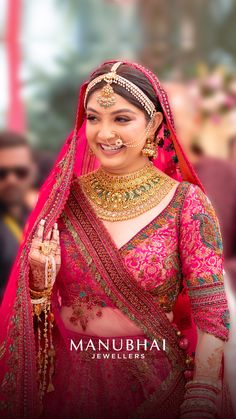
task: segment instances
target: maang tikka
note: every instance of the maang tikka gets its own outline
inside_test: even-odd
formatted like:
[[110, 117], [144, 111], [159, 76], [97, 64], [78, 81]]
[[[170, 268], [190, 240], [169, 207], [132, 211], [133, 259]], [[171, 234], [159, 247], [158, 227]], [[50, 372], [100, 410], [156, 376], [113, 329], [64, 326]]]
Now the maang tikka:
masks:
[[152, 118], [156, 111], [155, 106], [145, 93], [137, 86], [132, 82], [116, 73], [116, 71], [123, 62], [116, 62], [112, 67], [110, 72], [102, 74], [91, 81], [88, 85], [85, 93], [84, 104], [85, 108], [86, 106], [87, 96], [90, 90], [98, 83], [104, 81], [107, 83], [101, 90], [101, 92], [97, 99], [98, 103], [103, 107], [107, 108], [115, 104], [115, 93], [112, 84], [116, 84], [124, 88], [138, 100], [151, 118]]
[[108, 78], [104, 78], [104, 82], [105, 80], [107, 84], [103, 87], [100, 94], [97, 99], [97, 101], [101, 107], [107, 108], [115, 104], [116, 102], [115, 96], [114, 95], [114, 91], [111, 85], [112, 81], [111, 78], [107, 77]]

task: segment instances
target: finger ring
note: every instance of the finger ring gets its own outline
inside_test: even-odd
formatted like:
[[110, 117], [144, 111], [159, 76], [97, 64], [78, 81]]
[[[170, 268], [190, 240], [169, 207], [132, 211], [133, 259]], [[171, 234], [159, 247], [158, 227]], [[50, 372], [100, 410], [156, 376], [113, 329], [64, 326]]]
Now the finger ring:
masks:
[[51, 243], [44, 242], [42, 243], [41, 243], [40, 247], [40, 251], [43, 255], [47, 256], [51, 253], [52, 247], [50, 244]]

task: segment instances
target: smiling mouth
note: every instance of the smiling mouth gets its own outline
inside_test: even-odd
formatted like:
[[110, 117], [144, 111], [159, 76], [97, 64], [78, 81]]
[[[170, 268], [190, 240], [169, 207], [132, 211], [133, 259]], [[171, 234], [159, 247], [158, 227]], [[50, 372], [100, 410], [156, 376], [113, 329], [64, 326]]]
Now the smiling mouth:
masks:
[[116, 145], [110, 145], [99, 143], [100, 148], [105, 151], [117, 151], [125, 147], [123, 144], [118, 146]]

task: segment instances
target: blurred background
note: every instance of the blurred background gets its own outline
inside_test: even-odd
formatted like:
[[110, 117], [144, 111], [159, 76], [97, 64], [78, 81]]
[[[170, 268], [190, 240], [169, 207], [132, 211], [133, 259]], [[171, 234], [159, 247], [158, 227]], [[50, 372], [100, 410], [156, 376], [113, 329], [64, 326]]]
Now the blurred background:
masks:
[[[52, 166], [57, 152], [73, 126], [79, 88], [81, 83], [95, 66], [105, 60], [115, 58], [139, 61], [156, 73], [166, 88], [174, 111], [177, 131], [184, 148], [192, 162], [215, 208], [220, 221], [225, 246], [225, 266], [234, 280], [236, 291], [236, 168], [236, 74], [235, 70], [236, 52], [236, 0], [230, 0], [27, 0], [0, 0], [0, 207], [2, 218], [0, 225], [0, 240], [7, 248], [5, 259], [0, 262], [6, 267], [0, 282], [4, 281], [15, 253], [27, 215], [34, 206], [39, 188]], [[13, 160], [14, 150], [21, 150], [22, 154], [16, 153]], [[9, 189], [10, 178], [13, 186]]]

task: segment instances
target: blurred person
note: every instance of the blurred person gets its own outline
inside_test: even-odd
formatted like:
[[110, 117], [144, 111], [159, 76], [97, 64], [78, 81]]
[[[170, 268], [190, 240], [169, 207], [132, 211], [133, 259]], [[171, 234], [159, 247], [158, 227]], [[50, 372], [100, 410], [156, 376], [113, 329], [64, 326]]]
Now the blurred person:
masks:
[[[183, 146], [193, 165], [205, 189], [207, 194], [211, 200], [220, 222], [223, 240], [225, 267], [232, 282], [232, 287], [235, 291], [236, 296], [236, 229], [234, 220], [236, 209], [236, 176], [234, 164], [228, 160], [220, 158], [209, 156], [203, 147], [202, 131], [201, 104], [199, 88], [196, 82], [189, 85], [184, 85], [180, 83], [170, 82], [166, 84], [173, 108], [177, 131], [182, 141]], [[232, 136], [229, 154], [233, 156], [234, 144], [234, 140]], [[217, 130], [214, 132], [215, 148], [219, 141], [220, 134], [216, 138]], [[227, 183], [227, 191], [225, 186]]]
[[31, 149], [26, 139], [21, 135], [13, 132], [3, 131], [0, 134], [0, 244], [1, 248], [0, 257], [0, 299], [1, 301], [7, 280], [21, 240], [23, 228], [30, 210], [25, 201], [26, 195], [32, 184], [34, 176], [35, 170]]
[[236, 136], [234, 136], [230, 138], [228, 146], [229, 157], [229, 161], [230, 159], [234, 164], [236, 167]]
[[48, 176], [54, 165], [56, 156], [55, 157], [55, 153], [47, 150], [36, 150], [35, 155], [36, 162], [38, 170], [37, 176], [34, 183], [36, 189], [40, 189], [44, 182]]
[[55, 161], [55, 155], [49, 151], [45, 150], [34, 150], [34, 159], [36, 166], [37, 169], [33, 184], [26, 194], [25, 201], [28, 207], [32, 209], [34, 208], [38, 198], [39, 191], [44, 182], [48, 176], [52, 168]]
[[191, 149], [190, 159], [214, 207], [220, 223], [223, 241], [224, 257], [224, 267], [229, 276], [229, 280], [231, 281], [231, 286], [236, 297], [236, 225], [235, 221], [236, 207], [236, 166], [231, 161], [213, 157], [210, 157], [205, 154], [203, 148], [196, 142], [192, 142]]
[[165, 87], [169, 96], [171, 105], [173, 110], [174, 117], [176, 130], [178, 135], [181, 139], [181, 143], [188, 156], [190, 152], [190, 145], [193, 139], [198, 135], [200, 127], [200, 116], [198, 111], [199, 93], [198, 85], [194, 83], [186, 85], [184, 83], [173, 81], [165, 82]]
[[0, 404], [4, 418], [90, 418], [159, 417], [168, 419], [192, 417], [233, 418], [227, 383], [223, 368], [224, 342], [228, 340], [229, 316], [223, 281], [222, 242], [217, 218], [197, 176], [184, 152], [175, 132], [173, 118], [166, 93], [158, 79], [151, 71], [136, 63], [109, 61], [98, 67], [81, 87], [75, 125], [65, 144], [51, 173], [42, 187], [37, 205], [33, 213], [7, 288], [0, 311], [0, 348], [2, 353], [0, 364]]

